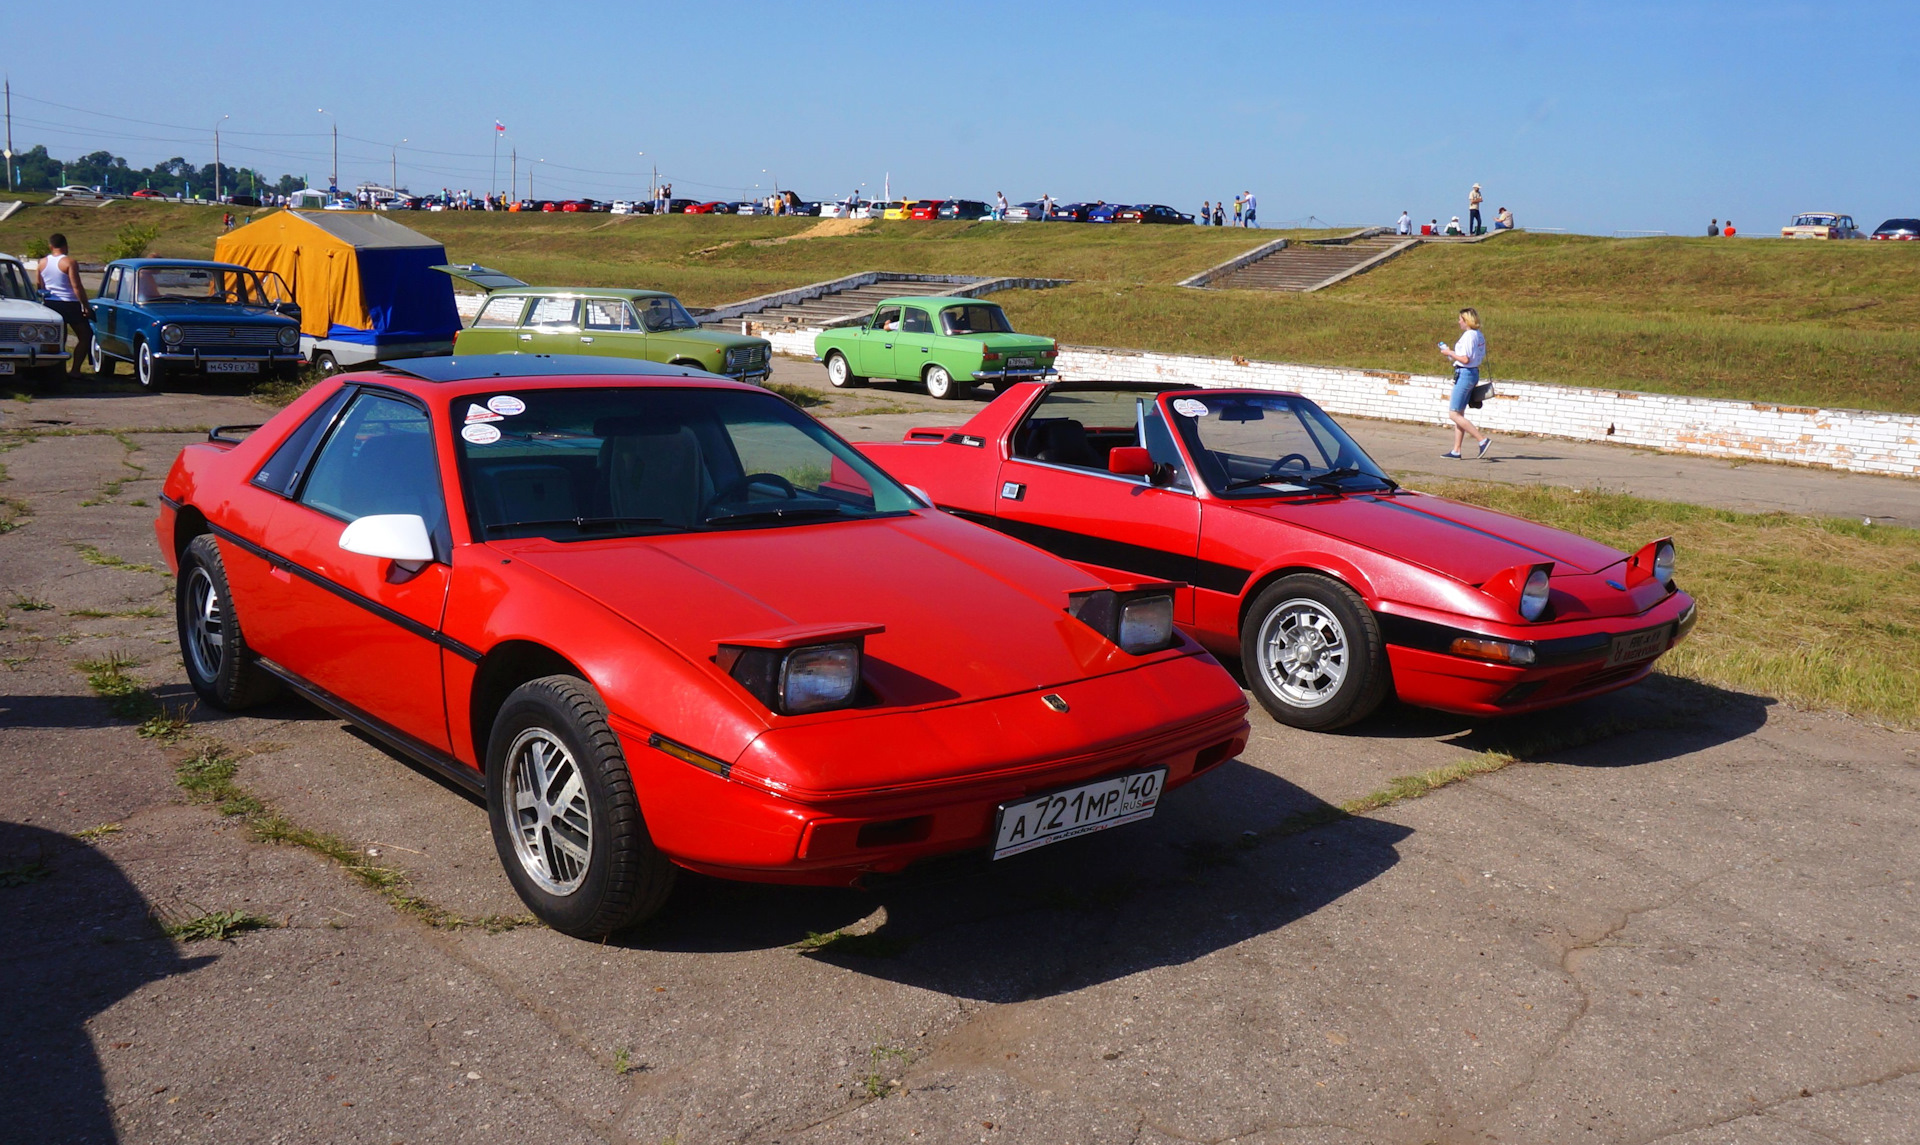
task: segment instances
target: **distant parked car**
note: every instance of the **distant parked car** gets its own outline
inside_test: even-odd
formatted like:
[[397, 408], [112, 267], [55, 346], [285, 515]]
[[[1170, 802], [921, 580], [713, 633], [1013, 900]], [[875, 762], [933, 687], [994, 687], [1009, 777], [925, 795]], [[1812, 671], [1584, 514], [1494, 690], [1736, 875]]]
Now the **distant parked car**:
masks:
[[97, 201], [106, 201], [110, 196], [91, 187], [76, 185], [68, 185], [57, 188], [56, 194], [71, 199]]
[[445, 265], [434, 268], [488, 292], [479, 314], [457, 335], [454, 354], [558, 354], [641, 359], [684, 366], [762, 385], [770, 375], [771, 344], [768, 339], [703, 328], [672, 294], [640, 288], [533, 287], [505, 273], [476, 265]]
[[1086, 222], [1090, 211], [1100, 204], [1080, 203], [1074, 203], [1055, 206], [1049, 216], [1049, 221], [1068, 222]]
[[1128, 205], [1118, 204], [1099, 203], [1088, 209], [1085, 222], [1094, 223], [1112, 223], [1117, 221], [1117, 217], [1120, 212], [1130, 209]]
[[667, 214], [699, 213], [692, 210], [699, 205], [699, 201], [686, 198], [674, 198], [669, 200]]
[[242, 194], [228, 196], [226, 201], [229, 205], [258, 208], [262, 205], [261, 201], [257, 196]]
[[710, 201], [686, 206], [684, 213], [694, 215], [727, 214], [731, 213], [731, 205], [727, 203], [718, 201]]
[[590, 199], [566, 200], [562, 205], [561, 210], [568, 213], [589, 213], [600, 212], [605, 208], [599, 202]]
[[22, 262], [12, 255], [0, 254], [0, 377], [42, 371], [52, 374], [64, 370], [69, 357], [65, 349], [65, 333], [62, 316], [42, 303], [32, 279]]
[[1907, 218], [1903, 219], [1890, 219], [1882, 223], [1869, 238], [1874, 240], [1909, 241], [1920, 240], [1920, 219]]
[[420, 197], [407, 195], [397, 195], [386, 200], [382, 205], [384, 209], [391, 211], [397, 210], [416, 211], [422, 209], [422, 201]]
[[1180, 212], [1168, 206], [1155, 204], [1153, 205], [1136, 205], [1123, 208], [1116, 212], [1112, 221], [1123, 223], [1156, 224], [1193, 224], [1194, 216]]
[[879, 217], [885, 220], [905, 220], [911, 217], [912, 210], [917, 205], [915, 200], [901, 200], [874, 204], [880, 211]]
[[135, 189], [131, 194], [131, 198], [146, 199], [164, 199], [165, 197], [162, 193], [148, 188]]
[[1048, 217], [1044, 204], [1036, 201], [1020, 203], [1010, 207], [1002, 218], [1008, 222], [1048, 221]]
[[975, 220], [985, 218], [991, 215], [993, 209], [984, 201], [962, 200], [951, 200], [941, 204], [936, 213], [936, 217], [945, 220]]
[[1842, 239], [1865, 238], [1865, 234], [1858, 228], [1850, 215], [1827, 212], [1805, 212], [1796, 216], [1791, 224], [1781, 230], [1782, 237], [1801, 239]]
[[853, 199], [823, 202], [817, 205], [818, 216], [822, 218], [858, 218], [869, 217], [861, 213], [870, 208], [870, 201], [862, 199]]
[[257, 375], [268, 371], [290, 374], [300, 363], [300, 332], [292, 292], [277, 274], [225, 263], [191, 260], [129, 259], [107, 265], [94, 301], [92, 364], [95, 374], [111, 375], [118, 360], [132, 362], [139, 385], [156, 390], [171, 378], [184, 373]]
[[821, 215], [823, 204], [813, 201], [798, 200], [788, 202], [784, 209], [786, 215], [798, 217], [817, 217]]
[[766, 214], [766, 209], [763, 204], [752, 201], [737, 201], [727, 204], [730, 209], [729, 213], [748, 216]]
[[920, 382], [935, 399], [964, 397], [976, 383], [992, 383], [1001, 388], [1011, 382], [1043, 379], [1053, 374], [1059, 346], [1053, 338], [1016, 333], [999, 305], [969, 297], [913, 297], [882, 300], [863, 325], [829, 329], [815, 337], [816, 358], [824, 363], [830, 384], [840, 389], [858, 386], [869, 379], [893, 379]]
[[940, 210], [948, 201], [937, 199], [913, 201], [906, 214], [907, 218], [918, 221], [928, 221], [936, 219]]

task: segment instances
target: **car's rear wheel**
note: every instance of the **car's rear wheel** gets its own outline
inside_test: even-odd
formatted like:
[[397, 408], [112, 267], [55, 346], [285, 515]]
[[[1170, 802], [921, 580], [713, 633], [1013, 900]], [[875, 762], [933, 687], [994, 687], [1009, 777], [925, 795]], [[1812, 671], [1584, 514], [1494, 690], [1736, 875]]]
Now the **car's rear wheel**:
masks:
[[580, 938], [600, 938], [640, 922], [661, 909], [674, 885], [676, 869], [653, 845], [641, 812], [626, 760], [600, 701], [585, 680], [556, 674], [525, 683], [509, 694], [492, 727], [487, 758], [487, 797], [496, 850], [514, 888], [535, 915], [558, 931]]
[[328, 351], [320, 351], [311, 358], [311, 365], [323, 376], [329, 376], [339, 371], [340, 367], [334, 355]]
[[828, 353], [825, 364], [829, 382], [835, 389], [845, 389], [858, 387], [864, 385], [867, 379], [853, 373], [850, 364], [845, 355], [836, 350]]
[[1244, 621], [1241, 636], [1243, 670], [1252, 692], [1276, 721], [1315, 731], [1335, 728], [1358, 721], [1373, 711], [1385, 697], [1390, 675], [1378, 624], [1363, 600], [1343, 583], [1315, 574], [1294, 574], [1273, 582], [1257, 596]]
[[176, 616], [179, 643], [189, 681], [200, 698], [222, 710], [238, 710], [274, 697], [280, 690], [279, 682], [257, 665], [232, 605], [231, 596], [217, 539], [204, 533], [191, 541], [182, 554], [176, 586]]
[[111, 377], [117, 369], [117, 364], [115, 360], [104, 353], [96, 336], [90, 347], [88, 357], [90, 367], [95, 375], [103, 377]]
[[964, 396], [968, 388], [954, 378], [948, 370], [938, 365], [930, 365], [926, 370], [924, 377], [925, 386], [929, 395], [937, 399], [950, 400]]
[[135, 371], [136, 379], [143, 388], [154, 391], [164, 388], [168, 372], [167, 366], [156, 357], [149, 342], [142, 340], [137, 344], [135, 354]]

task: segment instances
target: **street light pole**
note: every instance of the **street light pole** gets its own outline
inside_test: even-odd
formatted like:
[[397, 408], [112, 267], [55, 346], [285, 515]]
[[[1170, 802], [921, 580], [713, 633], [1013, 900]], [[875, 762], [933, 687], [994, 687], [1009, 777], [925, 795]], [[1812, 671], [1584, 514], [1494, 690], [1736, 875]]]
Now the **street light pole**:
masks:
[[397, 197], [398, 192], [397, 175], [397, 145], [406, 143], [409, 139], [403, 138], [398, 144], [394, 144], [390, 156], [392, 167], [390, 185], [390, 200]]
[[223, 115], [220, 120], [215, 123], [213, 130], [215, 146], [215, 154], [214, 175], [215, 191], [214, 200], [217, 205], [221, 200], [221, 184], [220, 135], [219, 124], [230, 118], [230, 115]]

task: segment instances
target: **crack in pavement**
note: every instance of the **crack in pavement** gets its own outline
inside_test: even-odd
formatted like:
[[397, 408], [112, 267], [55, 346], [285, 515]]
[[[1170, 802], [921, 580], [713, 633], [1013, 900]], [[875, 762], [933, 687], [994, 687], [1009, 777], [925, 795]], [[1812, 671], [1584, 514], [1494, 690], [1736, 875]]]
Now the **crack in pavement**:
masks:
[[1767, 1116], [1798, 1129], [1825, 1137], [1830, 1136], [1809, 1126], [1778, 1116], [1775, 1111], [1803, 1101], [1891, 1083], [1920, 1073], [1920, 1062], [1872, 1078], [1816, 1089], [1804, 1087], [1792, 1094], [1766, 1102], [1759, 1102], [1732, 1115], [1705, 1120], [1622, 1143], [1622, 1145], [1650, 1145], [1686, 1134], [1730, 1124], [1756, 1116]]

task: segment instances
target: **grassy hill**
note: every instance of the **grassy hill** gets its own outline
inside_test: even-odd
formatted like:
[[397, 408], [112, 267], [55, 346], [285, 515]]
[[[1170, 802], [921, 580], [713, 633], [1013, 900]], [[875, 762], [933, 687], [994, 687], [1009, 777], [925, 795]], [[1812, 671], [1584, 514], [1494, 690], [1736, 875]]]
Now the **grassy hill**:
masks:
[[[1682, 238], [1631, 240], [1517, 234], [1480, 244], [1423, 247], [1332, 290], [1313, 295], [1185, 290], [1174, 282], [1284, 232], [1209, 228], [1135, 228], [974, 223], [880, 223], [720, 217], [634, 217], [444, 213], [401, 215], [400, 221], [442, 240], [455, 260], [480, 262], [537, 282], [648, 286], [673, 290], [692, 305], [712, 305], [862, 270], [1027, 275], [1077, 280], [1066, 289], [998, 295], [1018, 324], [1074, 343], [1428, 372], [1443, 365], [1432, 343], [1455, 336], [1453, 313], [1461, 305], [1477, 306], [1487, 326], [1493, 376], [1779, 402], [1920, 412], [1920, 244], [1818, 243]], [[0, 249], [18, 252], [29, 238], [64, 229], [82, 260], [98, 260], [118, 228], [135, 221], [158, 228], [155, 254], [206, 257], [221, 226], [218, 210], [174, 204], [118, 203], [103, 209], [28, 207], [0, 225]]]

